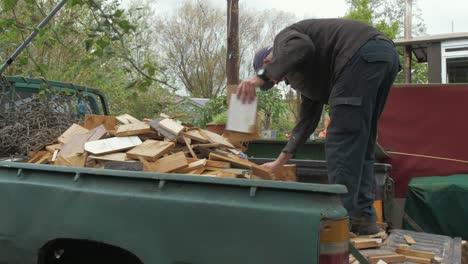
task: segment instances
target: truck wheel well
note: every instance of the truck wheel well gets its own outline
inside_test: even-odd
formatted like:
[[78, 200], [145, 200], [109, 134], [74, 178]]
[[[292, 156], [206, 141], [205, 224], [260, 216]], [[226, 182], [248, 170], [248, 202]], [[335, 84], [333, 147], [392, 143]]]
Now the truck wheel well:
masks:
[[38, 257], [38, 264], [99, 264], [103, 263], [124, 264], [143, 264], [139, 258], [130, 252], [124, 249], [111, 245], [89, 240], [65, 239], [58, 239], [47, 242], [40, 250]]

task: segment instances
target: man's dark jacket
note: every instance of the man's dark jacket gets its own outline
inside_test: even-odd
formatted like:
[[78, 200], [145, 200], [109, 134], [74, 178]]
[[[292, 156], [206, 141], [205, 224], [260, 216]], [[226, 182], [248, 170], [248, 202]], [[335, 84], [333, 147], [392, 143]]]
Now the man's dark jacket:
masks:
[[315, 129], [319, 120], [323, 104], [327, 102], [333, 86], [342, 70], [357, 51], [369, 40], [382, 35], [380, 31], [364, 23], [356, 21], [343, 19], [311, 19], [301, 21], [282, 30], [275, 38], [273, 49], [273, 60], [265, 66], [267, 76], [272, 80], [279, 81], [285, 78], [292, 88], [301, 93], [302, 99], [300, 114], [300, 118], [292, 133], [291, 138], [283, 151], [295, 153], [298, 147], [303, 144]]

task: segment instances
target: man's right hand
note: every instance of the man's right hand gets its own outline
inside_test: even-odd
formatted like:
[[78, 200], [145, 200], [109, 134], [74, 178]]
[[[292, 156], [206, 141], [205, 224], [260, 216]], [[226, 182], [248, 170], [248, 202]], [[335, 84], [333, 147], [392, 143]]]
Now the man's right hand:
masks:
[[256, 95], [256, 87], [261, 87], [264, 83], [264, 81], [260, 78], [256, 76], [252, 76], [242, 81], [237, 88], [236, 93], [238, 99], [241, 99], [243, 103], [247, 103], [246, 102], [250, 103], [255, 99]]
[[291, 153], [287, 152], [281, 152], [281, 153], [277, 158], [275, 161], [262, 164], [261, 166], [268, 170], [269, 172], [274, 173], [276, 172], [291, 159], [292, 155]]

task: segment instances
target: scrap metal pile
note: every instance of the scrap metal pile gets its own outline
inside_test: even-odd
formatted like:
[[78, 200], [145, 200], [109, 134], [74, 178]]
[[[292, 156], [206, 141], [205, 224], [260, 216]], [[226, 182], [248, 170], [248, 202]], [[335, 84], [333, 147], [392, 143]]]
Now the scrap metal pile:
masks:
[[241, 151], [242, 145], [230, 142], [227, 138], [210, 131], [194, 127], [189, 124], [181, 124], [177, 119], [164, 115], [153, 120], [146, 119], [142, 121], [127, 114], [118, 116], [86, 115], [82, 125], [75, 123], [58, 136], [55, 143], [46, 146], [44, 150], [38, 151], [29, 156], [29, 163], [96, 168], [184, 174], [232, 178], [296, 181], [296, 165], [285, 165], [279, 173], [273, 174], [261, 166], [249, 161]]
[[8, 111], [8, 107], [3, 107], [0, 113], [0, 157], [14, 157], [18, 158], [25, 157], [31, 152], [37, 151], [54, 142], [60, 134], [77, 120], [76, 116], [66, 111], [62, 111], [64, 100], [70, 100], [69, 95], [68, 98], [55, 98], [58, 100], [41, 100], [38, 98], [32, 98], [27, 102], [17, 106], [16, 105], [14, 110]]

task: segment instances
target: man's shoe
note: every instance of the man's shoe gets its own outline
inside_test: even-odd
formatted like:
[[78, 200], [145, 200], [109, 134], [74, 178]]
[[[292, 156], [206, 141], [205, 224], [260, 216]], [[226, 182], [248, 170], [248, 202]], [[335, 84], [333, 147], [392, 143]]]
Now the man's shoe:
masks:
[[364, 224], [352, 224], [351, 231], [352, 232], [357, 235], [359, 236], [368, 235], [373, 235], [383, 231], [376, 223], [368, 223]]
[[382, 231], [384, 231], [376, 224], [375, 220], [371, 219], [367, 219], [366, 217], [360, 217], [358, 218], [351, 218], [351, 232], [352, 232], [359, 236], [376, 234]]

